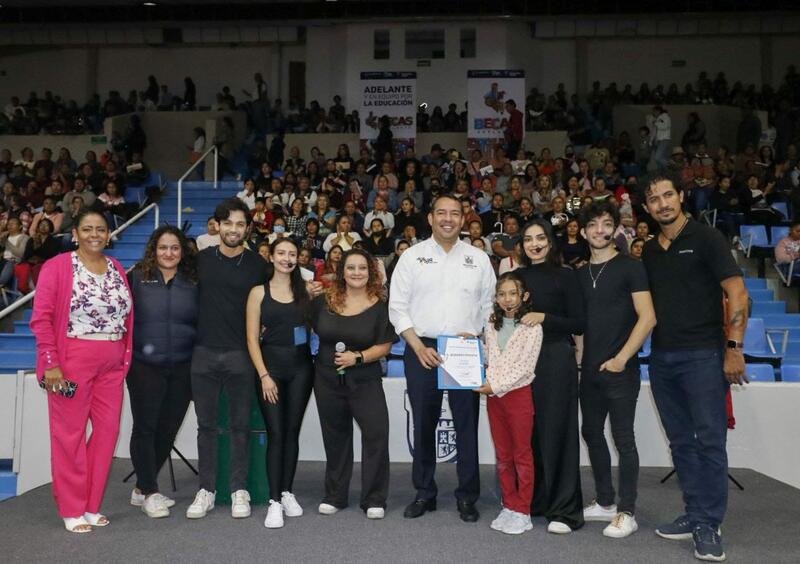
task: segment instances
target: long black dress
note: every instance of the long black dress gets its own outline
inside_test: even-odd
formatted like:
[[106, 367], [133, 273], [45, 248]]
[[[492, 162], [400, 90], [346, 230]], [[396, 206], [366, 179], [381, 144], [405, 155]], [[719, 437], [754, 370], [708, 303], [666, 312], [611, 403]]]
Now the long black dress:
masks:
[[530, 294], [534, 311], [545, 313], [543, 344], [535, 371], [536, 377], [532, 385], [535, 410], [533, 436], [533, 444], [535, 471], [534, 494], [531, 510], [532, 515], [543, 515], [550, 521], [564, 522], [574, 530], [584, 525], [583, 506], [579, 469], [580, 458], [578, 412], [578, 374], [572, 335], [584, 332], [585, 314], [581, 289], [575, 272], [569, 268], [538, 264], [516, 271], [521, 275]]

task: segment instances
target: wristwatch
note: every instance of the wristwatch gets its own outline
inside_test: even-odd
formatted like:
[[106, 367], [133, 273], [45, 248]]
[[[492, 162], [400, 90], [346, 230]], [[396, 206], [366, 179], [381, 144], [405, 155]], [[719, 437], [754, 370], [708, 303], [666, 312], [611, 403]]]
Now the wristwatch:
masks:
[[726, 341], [726, 347], [727, 349], [740, 350], [742, 349], [742, 343], [735, 340], [730, 340], [730, 339]]
[[364, 361], [363, 353], [359, 352], [356, 352], [356, 355], [355, 364], [358, 365], [362, 364]]

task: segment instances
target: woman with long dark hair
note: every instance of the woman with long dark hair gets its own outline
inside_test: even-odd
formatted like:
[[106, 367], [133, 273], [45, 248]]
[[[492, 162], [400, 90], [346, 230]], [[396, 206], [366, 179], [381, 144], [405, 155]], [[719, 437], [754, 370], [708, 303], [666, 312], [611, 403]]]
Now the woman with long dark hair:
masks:
[[195, 341], [198, 306], [197, 276], [194, 255], [183, 232], [175, 226], [164, 225], [154, 231], [147, 242], [142, 260], [128, 275], [134, 306], [133, 359], [127, 381], [133, 418], [133, 428], [130, 441], [131, 458], [137, 478], [136, 486], [131, 495], [131, 504], [139, 507], [151, 518], [167, 517], [174, 501], [161, 494], [157, 482], [158, 473], [169, 455], [191, 399], [190, 365]]
[[370, 520], [384, 518], [389, 482], [389, 428], [388, 411], [381, 380], [382, 374], [379, 360], [388, 354], [394, 334], [389, 318], [385, 292], [376, 262], [367, 252], [353, 248], [345, 254], [338, 266], [335, 280], [324, 296], [317, 297], [312, 304], [311, 323], [320, 340], [314, 388], [326, 454], [325, 495], [318, 509], [321, 514], [331, 515], [348, 505], [349, 486], [353, 464], [353, 421], [360, 426], [362, 437], [362, 453], [361, 470], [362, 482], [360, 506]]
[[535, 483], [531, 514], [545, 516], [548, 521], [548, 533], [565, 534], [584, 525], [579, 466], [578, 394], [578, 373], [572, 336], [583, 332], [585, 323], [582, 293], [575, 271], [562, 266], [555, 238], [550, 223], [537, 218], [524, 227], [522, 242], [524, 254], [521, 258], [523, 267], [517, 271], [532, 297], [532, 311], [522, 318], [523, 323], [530, 326], [541, 324], [544, 334], [543, 343], [535, 371], [536, 377], [532, 385], [535, 410], [533, 444], [535, 467]]
[[270, 495], [269, 507], [264, 524], [266, 528], [281, 528], [284, 524], [284, 516], [298, 517], [304, 514], [292, 491], [299, 450], [299, 433], [313, 384], [313, 369], [309, 344], [308, 308], [309, 298], [298, 264], [299, 246], [293, 239], [283, 238], [275, 241], [271, 246], [273, 270], [270, 279], [263, 285], [254, 287], [249, 294], [246, 311], [247, 343], [249, 354], [258, 375], [256, 392], [267, 432], [266, 464]]

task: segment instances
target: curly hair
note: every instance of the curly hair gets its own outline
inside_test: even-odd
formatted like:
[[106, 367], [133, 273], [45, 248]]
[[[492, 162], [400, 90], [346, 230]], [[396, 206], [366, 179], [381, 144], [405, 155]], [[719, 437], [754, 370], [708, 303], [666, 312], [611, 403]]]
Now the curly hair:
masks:
[[333, 313], [338, 314], [342, 312], [344, 308], [347, 296], [347, 287], [344, 277], [345, 267], [348, 259], [352, 256], [361, 256], [366, 260], [368, 267], [368, 279], [366, 288], [367, 294], [370, 298], [377, 298], [382, 301], [386, 301], [386, 294], [375, 258], [367, 252], [361, 249], [354, 248], [346, 252], [342, 257], [337, 267], [336, 277], [332, 285], [326, 292], [326, 300], [329, 310]]
[[178, 265], [178, 271], [192, 281], [197, 281], [197, 274], [195, 257], [182, 230], [172, 225], [162, 225], [152, 233], [146, 245], [142, 260], [136, 266], [141, 269], [145, 280], [152, 280], [156, 279], [156, 272], [158, 268], [156, 254], [158, 242], [163, 235], [168, 234], [174, 235], [178, 239], [181, 249], [181, 259]]
[[[527, 290], [523, 280], [518, 273], [513, 271], [505, 273], [498, 278], [496, 284], [496, 292], [499, 290], [502, 284], [508, 281], [515, 283], [522, 298]], [[493, 311], [490, 316], [489, 321], [497, 331], [503, 327], [503, 320], [506, 314], [495, 299], [493, 306]], [[517, 324], [523, 316], [533, 310], [532, 301], [529, 297], [527, 301], [523, 300], [514, 315], [514, 319]]]

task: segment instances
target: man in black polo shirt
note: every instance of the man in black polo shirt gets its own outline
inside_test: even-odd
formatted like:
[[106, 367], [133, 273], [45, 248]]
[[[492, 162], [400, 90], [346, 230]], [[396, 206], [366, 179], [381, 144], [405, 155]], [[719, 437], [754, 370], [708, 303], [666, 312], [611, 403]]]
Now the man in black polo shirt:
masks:
[[214, 215], [219, 227], [220, 245], [207, 248], [197, 254], [199, 289], [199, 313], [197, 339], [191, 370], [193, 396], [198, 423], [199, 491], [187, 511], [187, 518], [202, 518], [214, 507], [217, 463], [218, 407], [220, 392], [225, 390], [231, 439], [230, 468], [231, 513], [235, 519], [250, 516], [249, 495], [247, 491], [249, 422], [254, 384], [254, 369], [247, 350], [245, 330], [245, 307], [250, 288], [266, 282], [268, 265], [258, 254], [244, 249], [242, 245], [250, 219], [249, 209], [239, 200], [234, 198], [223, 201], [216, 207]]
[[[660, 233], [644, 245], [643, 262], [648, 274], [658, 322], [653, 334], [650, 373], [652, 392], [671, 447], [673, 462], [683, 494], [686, 512], [672, 523], [656, 528], [657, 535], [670, 539], [694, 539], [696, 557], [701, 560], [720, 561], [725, 559], [719, 530], [727, 505], [727, 460], [726, 445], [727, 423], [725, 397], [729, 384], [741, 384], [747, 381], [744, 375], [745, 364], [741, 348], [747, 321], [748, 297], [740, 270], [733, 259], [725, 237], [715, 229], [689, 219], [682, 211], [683, 193], [667, 178], [655, 177], [645, 190], [645, 204], [649, 214], [660, 224]], [[723, 298], [727, 299], [727, 320], [723, 319]]]
[[[587, 310], [580, 384], [580, 400], [582, 415], [582, 433], [587, 445], [596, 487], [597, 499], [583, 509], [586, 521], [609, 521], [603, 532], [604, 536], [615, 538], [627, 537], [639, 528], [635, 517], [639, 461], [634, 432], [635, 411], [640, 389], [639, 363], [637, 354], [656, 322], [646, 271], [641, 263], [617, 251], [613, 237], [620, 220], [617, 207], [607, 200], [594, 202], [581, 210], [583, 234], [591, 249], [591, 261], [579, 269], [578, 274]], [[604, 434], [606, 417], [610, 418], [612, 434], [619, 457], [619, 504], [615, 504], [615, 497], [608, 446]]]

